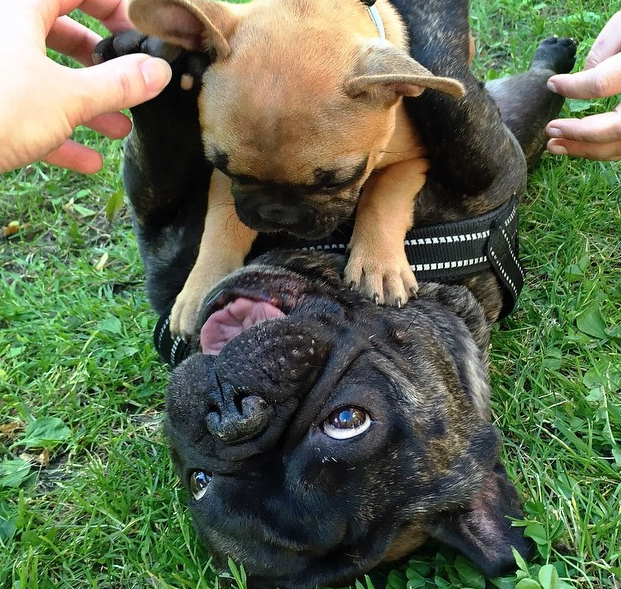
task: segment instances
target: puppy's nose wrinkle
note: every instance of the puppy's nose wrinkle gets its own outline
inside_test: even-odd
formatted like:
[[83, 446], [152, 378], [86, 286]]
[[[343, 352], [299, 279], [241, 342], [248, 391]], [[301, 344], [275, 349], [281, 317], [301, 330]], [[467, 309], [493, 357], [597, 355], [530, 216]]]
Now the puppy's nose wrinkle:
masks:
[[270, 408], [265, 400], [253, 395], [243, 397], [239, 396], [233, 400], [226, 398], [206, 415], [206, 425], [210, 434], [227, 444], [237, 444], [248, 440], [262, 433], [267, 426], [270, 418]]

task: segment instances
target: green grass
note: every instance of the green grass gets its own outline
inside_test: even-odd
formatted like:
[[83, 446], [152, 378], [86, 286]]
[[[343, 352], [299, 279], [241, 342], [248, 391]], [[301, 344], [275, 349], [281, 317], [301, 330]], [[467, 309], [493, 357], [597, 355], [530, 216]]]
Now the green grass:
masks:
[[[105, 209], [119, 198], [121, 146], [81, 130], [77, 136], [105, 152], [105, 169], [91, 178], [37, 164], [0, 179], [0, 226], [17, 220], [21, 230], [0, 247], [0, 589], [53, 589], [213, 588], [219, 583], [206, 554], [197, 543], [184, 507], [185, 499], [170, 466], [160, 428], [167, 370], [159, 364], [150, 340], [154, 321], [143, 290], [143, 272], [126, 210], [109, 222]], [[528, 279], [516, 313], [494, 329], [491, 348], [494, 416], [504, 440], [504, 462], [525, 500], [525, 531], [537, 540], [539, 554], [526, 570], [486, 586], [552, 589], [556, 571], [571, 587], [618, 588], [621, 584], [621, 214], [621, 169], [619, 165], [546, 157], [531, 177], [521, 216], [522, 255]], [[525, 68], [538, 40], [550, 34], [569, 35], [580, 41], [580, 60], [614, 7], [605, 12], [596, 0], [533, 3], [525, 0], [476, 0], [471, 15], [478, 47], [477, 68], [492, 78]], [[385, 584], [393, 589], [485, 587], [485, 582], [451, 551], [427, 550], [390, 574]], [[571, 101], [564, 113], [609, 109], [614, 100], [587, 103]]]

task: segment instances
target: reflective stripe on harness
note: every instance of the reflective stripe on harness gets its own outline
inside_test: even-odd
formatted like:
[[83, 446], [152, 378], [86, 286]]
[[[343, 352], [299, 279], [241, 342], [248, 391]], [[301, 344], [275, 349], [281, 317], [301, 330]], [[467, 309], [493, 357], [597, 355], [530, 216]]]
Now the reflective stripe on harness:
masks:
[[[500, 318], [506, 317], [513, 309], [523, 286], [524, 272], [519, 261], [517, 197], [514, 197], [503, 205], [483, 215], [462, 220], [421, 227], [415, 227], [407, 233], [404, 245], [409, 263], [419, 281], [432, 281], [462, 278], [489, 270], [494, 271], [504, 290], [504, 303]], [[323, 240], [292, 246], [309, 251], [323, 251], [346, 252], [348, 240], [331, 236]]]

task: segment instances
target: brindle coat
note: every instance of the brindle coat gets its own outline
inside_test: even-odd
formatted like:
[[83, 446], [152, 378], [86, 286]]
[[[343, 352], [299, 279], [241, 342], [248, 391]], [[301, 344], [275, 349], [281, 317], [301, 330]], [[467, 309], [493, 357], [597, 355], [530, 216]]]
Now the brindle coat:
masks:
[[[491, 271], [455, 284], [422, 283], [418, 298], [401, 310], [380, 308], [345, 286], [341, 279], [344, 262], [340, 256], [275, 250], [256, 259], [220, 284], [204, 303], [196, 334], [212, 312], [239, 297], [268, 301], [285, 315], [251, 327], [229, 342], [218, 355], [193, 354], [171, 373], [166, 431], [174, 461], [184, 484], [196, 492], [196, 479], [211, 482], [189, 505], [198, 535], [221, 563], [229, 556], [245, 565], [251, 584], [298, 588], [346, 583], [381, 562], [404, 556], [429, 537], [454, 546], [475, 562], [487, 576], [495, 576], [513, 565], [511, 546], [526, 554], [528, 547], [518, 528], [512, 528], [506, 516], [520, 516], [518, 498], [498, 459], [498, 436], [489, 420], [488, 344], [490, 327], [502, 308], [501, 287]], [[535, 162], [544, 146], [544, 123], [557, 114], [562, 100], [545, 89], [548, 76], [572, 69], [576, 47], [571, 40], [550, 38], [540, 45], [528, 72], [485, 87], [468, 71], [468, 8], [466, 0], [393, 0], [408, 26], [413, 56], [432, 72], [461, 80], [468, 92], [459, 103], [434, 91], [405, 102], [409, 115], [422, 134], [432, 161], [427, 182], [417, 201], [416, 226], [464, 218], [489, 211], [525, 189], [527, 165]], [[165, 313], [182, 287], [194, 261], [203, 226], [211, 167], [202, 154], [195, 91], [180, 90], [180, 75], [190, 72], [199, 77], [209, 61], [207, 55], [169, 53], [176, 75], [162, 96], [134, 110], [134, 130], [127, 144], [124, 178], [134, 215], [136, 232], [146, 268], [148, 293], [156, 313]], [[370, 428], [345, 441], [326, 436], [330, 415], [344, 407], [355, 407], [370, 418]], [[105, 41], [98, 50], [103, 59], [143, 48], [157, 54], [163, 49], [156, 41], [130, 33]]]

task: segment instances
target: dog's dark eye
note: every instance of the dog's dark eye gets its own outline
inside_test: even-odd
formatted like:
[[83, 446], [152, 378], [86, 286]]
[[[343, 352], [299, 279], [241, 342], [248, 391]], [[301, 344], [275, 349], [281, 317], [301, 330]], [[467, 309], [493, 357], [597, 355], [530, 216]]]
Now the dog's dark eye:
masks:
[[362, 408], [345, 406], [339, 408], [330, 414], [323, 423], [323, 430], [329, 437], [340, 440], [354, 437], [361, 434], [370, 427], [372, 422], [370, 416]]
[[201, 499], [205, 495], [208, 486], [212, 478], [210, 474], [204, 471], [200, 470], [196, 470], [191, 473], [190, 478], [190, 489], [194, 499], [197, 500]]

